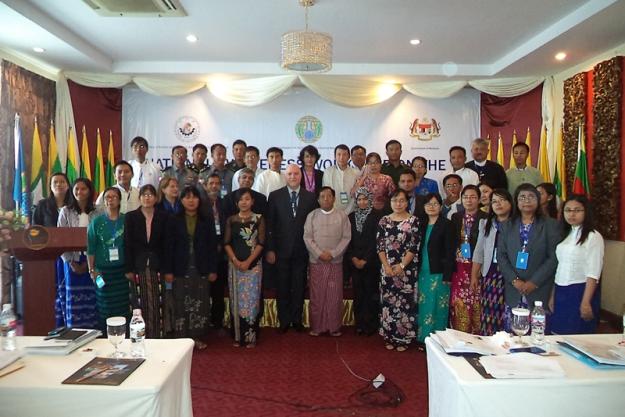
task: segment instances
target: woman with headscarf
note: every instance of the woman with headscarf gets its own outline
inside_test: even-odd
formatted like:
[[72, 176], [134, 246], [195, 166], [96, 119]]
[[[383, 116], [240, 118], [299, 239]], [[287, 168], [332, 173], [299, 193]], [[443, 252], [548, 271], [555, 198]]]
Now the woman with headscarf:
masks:
[[345, 255], [349, 262], [354, 292], [354, 312], [357, 334], [363, 334], [370, 335], [376, 332], [379, 326], [379, 273], [380, 265], [376, 250], [376, 236], [377, 226], [382, 215], [381, 211], [373, 209], [373, 195], [366, 187], [359, 187], [356, 192], [356, 210], [349, 215], [351, 226], [351, 240]]

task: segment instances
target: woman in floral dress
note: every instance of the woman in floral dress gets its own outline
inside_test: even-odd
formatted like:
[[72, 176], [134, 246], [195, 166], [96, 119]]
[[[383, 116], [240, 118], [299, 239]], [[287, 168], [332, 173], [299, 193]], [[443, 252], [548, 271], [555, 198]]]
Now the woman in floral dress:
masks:
[[390, 215], [384, 217], [379, 221], [377, 236], [377, 247], [378, 255], [382, 265], [380, 286], [382, 303], [381, 308], [381, 319], [380, 334], [385, 339], [387, 350], [405, 351], [410, 343], [416, 338], [416, 303], [415, 299], [417, 279], [417, 260], [416, 256], [419, 252], [420, 238], [418, 219], [407, 212], [409, 198], [404, 190], [396, 190], [391, 197], [391, 207], [393, 211]]

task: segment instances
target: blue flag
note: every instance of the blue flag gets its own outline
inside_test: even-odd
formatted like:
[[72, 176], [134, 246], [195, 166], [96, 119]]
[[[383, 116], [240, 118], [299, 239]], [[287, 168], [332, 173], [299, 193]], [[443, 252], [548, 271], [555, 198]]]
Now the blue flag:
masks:
[[20, 116], [16, 113], [15, 120], [14, 136], [15, 152], [15, 172], [13, 196], [16, 206], [16, 211], [18, 211], [24, 216], [30, 216], [30, 203], [27, 176], [27, 172], [25, 164], [20, 123]]

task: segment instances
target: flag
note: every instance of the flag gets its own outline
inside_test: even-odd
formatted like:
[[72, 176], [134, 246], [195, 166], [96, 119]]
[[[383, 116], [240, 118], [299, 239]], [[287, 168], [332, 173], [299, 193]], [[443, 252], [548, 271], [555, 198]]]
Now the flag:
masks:
[[585, 147], [585, 136], [583, 123], [580, 123], [578, 137], [578, 157], [573, 186], [573, 193], [584, 195], [588, 197], [590, 196], [590, 190], [587, 166], [587, 159]]
[[98, 195], [106, 188], [104, 168], [104, 163], [102, 145], [99, 127], [97, 130], [97, 147], [95, 164], [94, 177], [94, 184], [95, 194]]
[[488, 151], [487, 160], [491, 160], [492, 158], [491, 151], [491, 147], [492, 149], [490, 138], [490, 134], [487, 134], [486, 140], [488, 141]]
[[80, 167], [80, 162], [78, 156], [79, 155], [77, 139], [71, 126], [70, 125], [68, 135], [68, 145], [67, 156], [66, 173], [70, 182], [70, 188], [72, 183], [79, 177]]
[[43, 162], [42, 148], [38, 128], [37, 118], [35, 116], [34, 124], [34, 128], [32, 142], [32, 151], [30, 177], [31, 181], [30, 184], [30, 188], [32, 195], [32, 200], [37, 202], [43, 198], [45, 190], [48, 188], [44, 186], [45, 182], [45, 176]]
[[516, 130], [513, 131], [511, 150], [510, 155], [509, 169], [510, 168], [515, 168], [516, 166], [515, 162], [513, 158], [513, 152], [512, 150], [514, 146], [517, 142], [517, 137]]
[[556, 160], [554, 176], [553, 183], [556, 188], [556, 192], [561, 200], [565, 200], [567, 197], [565, 174], [564, 156], [563, 149], [563, 128], [561, 124], [556, 144]]
[[53, 173], [58, 172], [62, 172], [62, 168], [60, 160], [58, 153], [57, 144], [55, 136], [54, 125], [51, 121], [50, 131], [48, 151], [48, 157], [47, 178], [49, 182]]
[[539, 149], [538, 168], [544, 181], [547, 182], [551, 182], [551, 177], [549, 168], [549, 164], [547, 144], [547, 131], [546, 126], [543, 126], [540, 139]]
[[15, 168], [15, 172], [13, 193], [13, 197], [16, 207], [16, 211], [20, 212], [23, 216], [30, 216], [30, 208], [27, 175], [24, 157], [24, 151], [22, 142], [20, 122], [20, 117], [16, 112], [15, 119], [14, 132]]
[[531, 137], [530, 128], [528, 127], [526, 136], [525, 143], [529, 148], [528, 158], [527, 159], [527, 163], [526, 161], [527, 166], [532, 166], [531, 147]]
[[112, 131], [109, 131], [109, 142], [107, 156], [105, 175], [106, 177], [106, 187], [112, 186], [116, 183], [114, 169], [115, 160], [114, 155], [114, 149], [113, 144]]
[[497, 159], [497, 163], [503, 167], [504, 165], [504, 158], [503, 141], [501, 135], [499, 131], [498, 138], [498, 144]]
[[82, 134], [81, 157], [80, 176], [84, 178], [92, 179], [90, 159], [89, 154], [89, 150], [86, 132], [85, 126], [83, 124]]

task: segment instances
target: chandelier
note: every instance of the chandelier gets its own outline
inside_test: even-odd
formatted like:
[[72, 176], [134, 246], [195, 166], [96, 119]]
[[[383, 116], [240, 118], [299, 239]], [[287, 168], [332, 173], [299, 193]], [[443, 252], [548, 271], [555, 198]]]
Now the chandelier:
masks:
[[300, 5], [305, 8], [305, 31], [299, 31], [287, 32], [282, 36], [281, 45], [282, 54], [281, 63], [282, 68], [288, 70], [302, 72], [326, 72], [330, 70], [332, 66], [332, 37], [326, 33], [308, 31], [308, 8], [314, 5], [314, 0], [299, 0]]

